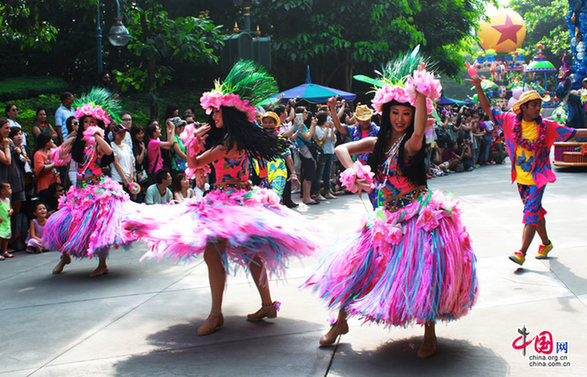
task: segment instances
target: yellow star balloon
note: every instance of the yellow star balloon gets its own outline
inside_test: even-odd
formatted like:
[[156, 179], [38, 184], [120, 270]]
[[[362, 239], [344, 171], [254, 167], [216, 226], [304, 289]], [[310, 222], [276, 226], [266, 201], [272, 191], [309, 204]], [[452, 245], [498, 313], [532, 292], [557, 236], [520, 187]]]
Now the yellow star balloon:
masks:
[[481, 45], [485, 50], [492, 49], [499, 53], [509, 53], [515, 51], [522, 43], [526, 34], [526, 26], [522, 17], [516, 12], [510, 9], [500, 9], [488, 14], [489, 18], [489, 22], [484, 21], [480, 22], [477, 34]]

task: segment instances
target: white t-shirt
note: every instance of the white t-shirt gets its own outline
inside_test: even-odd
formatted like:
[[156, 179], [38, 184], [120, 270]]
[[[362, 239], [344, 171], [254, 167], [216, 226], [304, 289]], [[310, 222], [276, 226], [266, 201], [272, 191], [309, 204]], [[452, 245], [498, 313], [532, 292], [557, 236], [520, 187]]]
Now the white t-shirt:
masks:
[[[127, 144], [123, 142], [120, 146], [115, 143], [112, 143], [112, 149], [114, 154], [118, 160], [118, 162], [125, 175], [128, 180], [131, 176], [132, 160], [132, 151]], [[124, 180], [120, 175], [112, 162], [111, 167], [111, 173], [112, 179], [118, 182], [123, 182]]]

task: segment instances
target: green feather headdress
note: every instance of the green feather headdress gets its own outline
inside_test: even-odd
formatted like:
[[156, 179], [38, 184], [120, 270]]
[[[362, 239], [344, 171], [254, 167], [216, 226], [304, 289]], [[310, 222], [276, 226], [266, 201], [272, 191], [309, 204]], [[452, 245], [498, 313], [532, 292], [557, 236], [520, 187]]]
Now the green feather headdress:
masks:
[[207, 114], [211, 113], [212, 109], [218, 109], [222, 106], [235, 107], [239, 110], [247, 114], [249, 121], [253, 122], [255, 114], [255, 106], [264, 100], [277, 92], [277, 86], [274, 78], [267, 73], [263, 68], [248, 60], [239, 60], [232, 68], [222, 84], [219, 80], [215, 80], [215, 87], [212, 91], [203, 93], [200, 102], [201, 106], [206, 110]]
[[85, 115], [91, 116], [104, 122], [104, 125], [107, 126], [111, 123], [111, 119], [118, 123], [122, 122], [117, 114], [121, 111], [120, 101], [116, 99], [114, 99], [112, 93], [106, 89], [94, 87], [87, 93], [85, 93], [73, 104], [76, 109], [74, 116], [78, 119]]

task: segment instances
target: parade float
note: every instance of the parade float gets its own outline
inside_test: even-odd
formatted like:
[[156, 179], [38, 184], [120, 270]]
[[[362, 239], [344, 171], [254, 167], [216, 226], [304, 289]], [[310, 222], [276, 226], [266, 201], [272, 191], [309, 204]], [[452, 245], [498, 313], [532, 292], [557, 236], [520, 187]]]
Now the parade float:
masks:
[[[569, 6], [566, 21], [569, 31], [570, 48], [572, 53], [572, 64], [568, 66], [564, 57], [559, 77], [560, 82], [557, 88], [557, 96], [560, 100], [560, 106], [554, 113], [554, 119], [570, 127], [579, 128], [585, 128], [585, 114], [587, 98], [587, 92], [585, 80], [587, 76], [586, 42], [587, 30], [587, 2], [582, 1], [568, 0]], [[587, 140], [575, 140], [577, 141], [554, 143], [554, 166], [587, 166]]]

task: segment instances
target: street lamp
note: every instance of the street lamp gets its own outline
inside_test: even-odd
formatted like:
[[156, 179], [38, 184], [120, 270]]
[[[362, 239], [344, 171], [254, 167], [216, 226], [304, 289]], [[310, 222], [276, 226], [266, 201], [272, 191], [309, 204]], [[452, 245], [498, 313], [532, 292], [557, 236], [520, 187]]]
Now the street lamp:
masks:
[[[108, 35], [108, 39], [111, 44], [116, 47], [123, 47], [127, 45], [130, 39], [130, 34], [127, 29], [122, 23], [119, 1], [116, 0], [117, 8], [117, 16], [114, 23], [110, 29]], [[96, 30], [97, 34], [97, 50], [98, 76], [100, 76], [103, 70], [102, 55], [102, 30], [100, 24], [100, 15], [101, 1], [99, 0], [98, 3], [97, 22], [97, 26]]]

